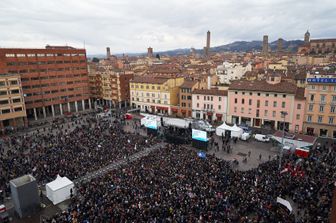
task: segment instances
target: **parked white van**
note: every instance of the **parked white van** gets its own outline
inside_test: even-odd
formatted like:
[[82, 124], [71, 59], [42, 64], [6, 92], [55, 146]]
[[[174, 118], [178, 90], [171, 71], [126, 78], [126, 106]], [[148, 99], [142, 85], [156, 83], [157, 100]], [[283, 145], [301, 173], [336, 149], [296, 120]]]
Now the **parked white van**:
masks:
[[265, 135], [261, 134], [257, 134], [253, 137], [258, 141], [263, 142], [269, 142], [270, 140], [270, 138]]
[[241, 140], [246, 141], [251, 137], [251, 134], [247, 132], [244, 132], [241, 137]]

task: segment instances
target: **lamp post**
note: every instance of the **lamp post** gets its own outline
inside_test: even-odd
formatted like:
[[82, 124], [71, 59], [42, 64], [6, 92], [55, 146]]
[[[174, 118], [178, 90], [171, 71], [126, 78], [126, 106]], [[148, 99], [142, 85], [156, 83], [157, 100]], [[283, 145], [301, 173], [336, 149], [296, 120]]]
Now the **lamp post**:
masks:
[[286, 115], [287, 115], [289, 114], [285, 111], [281, 111], [281, 114], [283, 118], [283, 130], [282, 128], [283, 132], [281, 146], [279, 161], [279, 171], [281, 168], [282, 159], [283, 153], [284, 144], [285, 130], [285, 119]]

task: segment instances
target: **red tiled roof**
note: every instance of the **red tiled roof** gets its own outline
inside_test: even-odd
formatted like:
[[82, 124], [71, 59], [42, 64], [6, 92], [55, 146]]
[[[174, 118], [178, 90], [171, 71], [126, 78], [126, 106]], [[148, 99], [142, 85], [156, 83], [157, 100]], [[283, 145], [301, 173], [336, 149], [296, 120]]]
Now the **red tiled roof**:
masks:
[[212, 95], [227, 96], [227, 91], [223, 90], [213, 89], [197, 89], [193, 91], [192, 94], [197, 94], [208, 95]]
[[191, 88], [198, 82], [196, 81], [195, 81], [185, 80], [181, 86], [181, 88]]
[[294, 84], [289, 82], [283, 81], [277, 84], [270, 84], [268, 83], [264, 80], [246, 81], [248, 80], [240, 80], [238, 81], [234, 81], [230, 84], [229, 89], [230, 90], [243, 90], [254, 91], [269, 92], [288, 93], [292, 94], [296, 94], [297, 86]]
[[159, 77], [142, 77], [136, 76], [129, 82], [136, 83], [145, 83], [158, 84], [162, 84], [166, 82], [169, 78]]

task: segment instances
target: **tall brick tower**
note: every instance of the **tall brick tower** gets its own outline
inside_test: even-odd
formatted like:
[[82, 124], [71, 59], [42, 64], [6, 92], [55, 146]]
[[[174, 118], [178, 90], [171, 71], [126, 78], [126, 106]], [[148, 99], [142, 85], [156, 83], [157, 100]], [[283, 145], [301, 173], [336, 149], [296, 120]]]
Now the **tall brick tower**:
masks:
[[153, 48], [151, 47], [149, 47], [147, 53], [147, 57], [151, 57], [149, 58], [153, 57]]
[[304, 36], [304, 40], [305, 44], [308, 44], [310, 40], [310, 34], [308, 30], [307, 31]]
[[279, 38], [277, 42], [277, 52], [279, 53], [283, 51], [283, 39], [281, 38]]
[[263, 38], [262, 53], [264, 56], [268, 55], [269, 48], [268, 43], [268, 35], [264, 35]]
[[110, 47], [107, 47], [106, 50], [106, 57], [108, 60], [111, 56]]
[[206, 48], [205, 46], [204, 49], [205, 56], [209, 56], [210, 46], [210, 34], [211, 36], [210, 31], [207, 31]]

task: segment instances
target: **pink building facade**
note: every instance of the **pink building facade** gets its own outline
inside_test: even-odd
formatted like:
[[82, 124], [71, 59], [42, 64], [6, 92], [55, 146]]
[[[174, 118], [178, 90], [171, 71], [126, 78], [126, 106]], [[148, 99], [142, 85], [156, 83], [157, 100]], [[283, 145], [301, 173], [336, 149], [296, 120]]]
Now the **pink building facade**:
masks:
[[[304, 93], [304, 89], [298, 87], [294, 84], [287, 82], [281, 81], [281, 77], [269, 76], [266, 81], [237, 81], [232, 83], [228, 91], [228, 123], [245, 124], [254, 127], [259, 127], [275, 129], [282, 129], [283, 123], [285, 123], [285, 128], [292, 132], [301, 133], [303, 124], [305, 104]], [[281, 113], [282, 111], [288, 113], [284, 118]]]
[[226, 121], [227, 113], [227, 104], [228, 102], [227, 91], [214, 89], [197, 89], [192, 92], [192, 117], [198, 119], [202, 119], [207, 120], [211, 122], [215, 121], [216, 122], [221, 122]]

